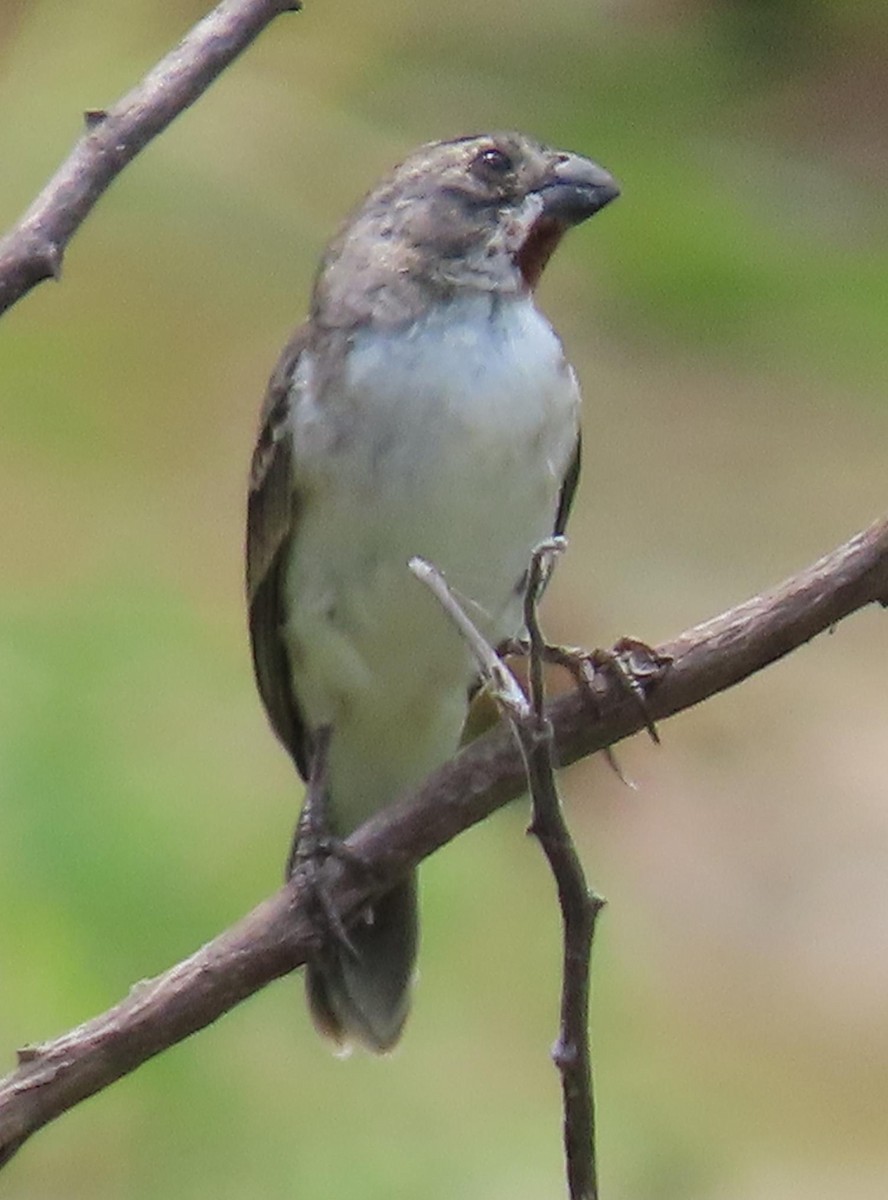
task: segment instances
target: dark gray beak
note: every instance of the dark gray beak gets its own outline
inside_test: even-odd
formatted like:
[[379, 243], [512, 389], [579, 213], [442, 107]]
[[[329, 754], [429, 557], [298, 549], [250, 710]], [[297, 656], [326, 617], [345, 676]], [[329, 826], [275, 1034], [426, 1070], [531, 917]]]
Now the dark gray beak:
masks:
[[620, 194], [620, 189], [611, 175], [597, 164], [581, 156], [566, 153], [560, 155], [539, 191], [544, 204], [543, 216], [566, 225], [578, 224], [597, 212]]

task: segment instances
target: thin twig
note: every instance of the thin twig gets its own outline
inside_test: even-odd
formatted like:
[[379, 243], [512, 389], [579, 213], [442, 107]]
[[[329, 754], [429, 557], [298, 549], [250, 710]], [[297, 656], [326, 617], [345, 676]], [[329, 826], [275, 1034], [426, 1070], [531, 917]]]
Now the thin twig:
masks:
[[[62, 1036], [22, 1051], [18, 1068], [0, 1082], [0, 1163], [6, 1160], [36, 1130], [164, 1050], [206, 1026], [253, 993], [302, 964], [321, 942], [310, 918], [312, 900], [299, 871], [288, 884], [192, 956], [155, 979], [136, 986], [120, 1004]], [[778, 587], [657, 648], [672, 663], [648, 681], [646, 700], [653, 717], [659, 721], [741, 681], [869, 603], [888, 603], [888, 521], [883, 519]], [[358, 874], [332, 859], [323, 867], [328, 894], [347, 926], [368, 901], [391, 886], [414, 865], [527, 789], [523, 760], [509, 730], [499, 728], [477, 739], [400, 801], [380, 811], [346, 841], [369, 870]], [[643, 729], [644, 717], [615, 681], [606, 675], [597, 677], [595, 705], [578, 692], [557, 698], [546, 709], [554, 731], [558, 764], [567, 765]]]
[[84, 114], [86, 130], [64, 162], [21, 219], [0, 241], [0, 315], [43, 279], [59, 277], [66, 246], [106, 188], [147, 143], [164, 130], [176, 116], [189, 107], [277, 15], [300, 8], [299, 0], [223, 0], [134, 88], [109, 109], [90, 109]]
[[593, 1078], [589, 1036], [590, 961], [597, 915], [605, 902], [588, 889], [583, 868], [563, 813], [552, 764], [553, 731], [544, 709], [543, 662], [547, 648], [538, 619], [538, 601], [551, 569], [552, 543], [543, 543], [533, 554], [524, 599], [524, 618], [530, 646], [530, 679], [534, 737], [525, 752], [533, 817], [530, 830], [539, 841], [555, 880], [562, 919], [563, 939], [562, 987], [559, 1036], [551, 1054], [561, 1076], [564, 1119], [564, 1146], [570, 1200], [598, 1200]]
[[415, 575], [430, 588], [471, 649], [493, 698], [509, 722], [523, 758], [533, 815], [530, 830], [540, 843], [555, 880], [563, 926], [563, 963], [560, 1030], [552, 1055], [562, 1080], [565, 1155], [570, 1200], [598, 1200], [591, 1059], [588, 1034], [590, 957], [596, 917], [604, 901], [589, 893], [580, 860], [563, 815], [552, 763], [553, 733], [544, 709], [545, 697], [543, 665], [547, 647], [537, 617], [538, 602], [550, 575], [554, 558], [565, 546], [561, 537], [540, 544], [531, 556], [524, 596], [524, 620], [528, 635], [530, 703], [514, 677], [461, 607], [436, 566], [416, 557], [408, 564]]
[[512, 673], [467, 615], [453, 594], [440, 570], [433, 564], [421, 557], [415, 556], [408, 562], [409, 570], [432, 592], [447, 615], [451, 619], [466, 642], [475, 659], [482, 677], [489, 685], [498, 704], [508, 718], [519, 723], [527, 720], [530, 715], [530, 708], [526, 697]]

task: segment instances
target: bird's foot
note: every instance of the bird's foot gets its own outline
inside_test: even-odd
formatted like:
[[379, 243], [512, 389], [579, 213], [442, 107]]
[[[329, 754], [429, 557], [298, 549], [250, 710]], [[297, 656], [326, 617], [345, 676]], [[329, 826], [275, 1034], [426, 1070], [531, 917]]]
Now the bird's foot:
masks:
[[647, 693], [673, 660], [638, 639], [626, 637], [621, 639], [610, 649], [597, 648], [591, 651], [559, 646], [547, 647], [546, 660], [556, 663], [571, 673], [577, 684], [598, 708], [595, 680], [599, 673], [609, 674], [627, 697], [635, 703], [653, 742], [659, 744], [659, 735], [647, 702]]
[[343, 863], [350, 869], [369, 871], [367, 864], [340, 838], [331, 834], [313, 835], [307, 838], [297, 830], [286, 868], [286, 878], [289, 879], [298, 873], [304, 880], [314, 908], [323, 943], [334, 942], [356, 961], [359, 955], [337, 906], [332, 897], [324, 872], [324, 867], [331, 857]]
[[[548, 644], [543, 647], [542, 654], [544, 662], [561, 667], [568, 672], [596, 710], [600, 709], [597, 681], [598, 675], [606, 673], [611, 675], [626, 695], [637, 705], [649, 735], [655, 743], [659, 745], [659, 736], [647, 702], [647, 693], [668, 667], [672, 660], [638, 639], [626, 637], [621, 639], [610, 649], [594, 649], [590, 651], [582, 648]], [[501, 656], [513, 655], [526, 658], [531, 650], [527, 638], [515, 638], [503, 643], [497, 648]]]
[[329, 858], [334, 858], [351, 870], [366, 875], [373, 872], [365, 859], [332, 830], [328, 798], [327, 764], [331, 731], [328, 725], [316, 731], [311, 767], [304, 803], [293, 837], [285, 868], [285, 877], [288, 881], [297, 871], [301, 873], [315, 902], [325, 937], [335, 941], [353, 957], [359, 957], [337, 908], [333, 901], [322, 870]]

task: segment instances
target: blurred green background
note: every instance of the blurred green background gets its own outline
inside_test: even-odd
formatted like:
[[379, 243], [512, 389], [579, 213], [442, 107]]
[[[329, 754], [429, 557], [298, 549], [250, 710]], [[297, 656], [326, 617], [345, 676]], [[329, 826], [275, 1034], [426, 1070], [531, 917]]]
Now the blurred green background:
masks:
[[[305, 308], [313, 264], [339, 219], [376, 177], [420, 140], [509, 126], [596, 157], [621, 179], [624, 197], [562, 246], [540, 292], [584, 383], [587, 462], [568, 555], [547, 603], [551, 637], [600, 645], [630, 633], [655, 642], [769, 586], [885, 511], [888, 353], [888, 17], [883, 0], [599, 0], [310, 3], [303, 15], [282, 19], [115, 184], [71, 245], [62, 285], [44, 284], [7, 315], [0, 330], [0, 1039], [6, 1069], [17, 1045], [53, 1035], [101, 1010], [223, 928], [277, 885], [298, 801], [297, 784], [266, 726], [252, 683], [241, 598], [243, 486], [259, 397], [280, 345]], [[882, 1199], [888, 1171], [888, 625], [870, 610], [743, 686], [663, 726], [661, 751], [638, 738], [620, 756], [638, 791], [624, 789], [600, 760], [566, 774], [567, 804], [592, 880], [610, 899], [596, 946], [594, 1016], [603, 1194], [610, 1200]], [[562, 1194], [559, 1091], [547, 1054], [556, 1029], [558, 926], [550, 883], [517, 804], [426, 864], [423, 969], [407, 1037], [392, 1059], [335, 1061], [310, 1031], [297, 979], [286, 979], [41, 1133], [4, 1172], [2, 1194], [20, 1200], [266, 1196], [521, 1200]], [[0, 23], [0, 218], [11, 224], [79, 134], [82, 110], [113, 103], [205, 10], [198, 0], [4, 0]]]

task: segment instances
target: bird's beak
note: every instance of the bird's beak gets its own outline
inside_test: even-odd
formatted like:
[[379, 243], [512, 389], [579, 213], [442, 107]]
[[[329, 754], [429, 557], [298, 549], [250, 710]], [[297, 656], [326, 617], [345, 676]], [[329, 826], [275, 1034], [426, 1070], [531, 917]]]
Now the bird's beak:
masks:
[[619, 195], [619, 187], [609, 173], [590, 160], [578, 155], [561, 153], [534, 194], [540, 204], [515, 256], [515, 260], [525, 283], [531, 291], [535, 288], [548, 261], [566, 231], [594, 214]]
[[598, 211], [619, 195], [620, 189], [611, 175], [599, 165], [581, 156], [562, 153], [538, 191], [543, 203], [542, 217], [566, 226], [578, 224]]

